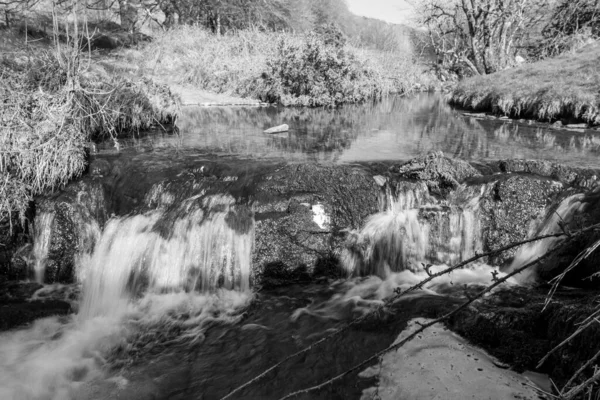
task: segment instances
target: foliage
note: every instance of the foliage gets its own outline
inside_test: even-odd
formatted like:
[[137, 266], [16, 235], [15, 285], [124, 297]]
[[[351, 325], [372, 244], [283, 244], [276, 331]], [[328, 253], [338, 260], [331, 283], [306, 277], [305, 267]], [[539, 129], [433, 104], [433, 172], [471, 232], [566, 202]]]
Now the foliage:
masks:
[[256, 82], [256, 86], [253, 90], [255, 95], [263, 101], [288, 105], [321, 106], [334, 106], [338, 104], [359, 102], [380, 97], [383, 90], [376, 73], [344, 46], [344, 39], [336, 29], [326, 28], [318, 32], [309, 33], [303, 40], [282, 40], [274, 57], [267, 61], [267, 69]]
[[547, 22], [543, 28], [541, 33], [543, 38], [534, 48], [533, 56], [538, 59], [556, 56], [567, 51], [575, 50], [594, 40], [600, 39], [600, 3], [595, 0], [561, 0], [557, 6], [553, 9]]
[[451, 95], [451, 103], [470, 109], [485, 111], [489, 110], [518, 118], [526, 117], [552, 121], [558, 119], [585, 121], [591, 125], [600, 125], [600, 76], [597, 71], [600, 60], [600, 44], [586, 46], [575, 54], [566, 54], [559, 57], [521, 66], [513, 70], [500, 72], [487, 76], [474, 77], [461, 82]]

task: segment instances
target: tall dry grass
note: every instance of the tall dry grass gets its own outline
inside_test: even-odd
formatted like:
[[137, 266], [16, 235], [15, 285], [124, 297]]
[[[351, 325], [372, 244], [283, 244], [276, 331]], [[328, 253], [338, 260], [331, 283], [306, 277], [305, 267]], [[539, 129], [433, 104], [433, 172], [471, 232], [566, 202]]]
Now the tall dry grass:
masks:
[[218, 36], [201, 27], [183, 25], [155, 36], [153, 41], [137, 49], [122, 49], [118, 58], [138, 67], [138, 73], [143, 76], [151, 76], [169, 83], [189, 84], [196, 87], [220, 93], [237, 93], [242, 90], [241, 85], [248, 80], [259, 75], [265, 69], [267, 59], [275, 54], [278, 41], [287, 34], [277, 33], [266, 33], [256, 30], [246, 30]]
[[16, 214], [24, 219], [25, 212], [34, 196], [56, 189], [83, 172], [86, 165], [86, 149], [93, 140], [112, 139], [117, 147], [120, 136], [134, 135], [156, 123], [169, 123], [177, 116], [178, 104], [168, 89], [147, 81], [134, 82], [118, 77], [86, 73], [87, 66], [79, 46], [58, 46], [51, 51], [17, 52], [0, 57], [0, 155], [0, 220], [13, 221]]

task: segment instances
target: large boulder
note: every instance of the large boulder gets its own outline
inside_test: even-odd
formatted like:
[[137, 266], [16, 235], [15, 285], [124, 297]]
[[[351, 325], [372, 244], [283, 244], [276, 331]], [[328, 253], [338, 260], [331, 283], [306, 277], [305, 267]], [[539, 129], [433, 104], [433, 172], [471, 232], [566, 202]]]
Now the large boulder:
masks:
[[360, 228], [367, 217], [378, 211], [378, 197], [381, 190], [369, 170], [360, 167], [340, 166], [322, 166], [310, 165], [289, 165], [269, 175], [259, 184], [253, 200], [256, 220], [256, 237], [253, 263], [255, 282], [261, 282], [265, 271], [270, 282], [274, 276], [283, 281], [288, 277], [295, 280], [300, 279], [308, 274], [323, 274], [339, 275], [341, 266], [337, 257], [343, 244], [347, 230]]
[[[481, 210], [480, 214], [483, 237], [484, 250], [493, 250], [526, 239], [544, 217], [549, 206], [555, 202], [564, 187], [560, 182], [546, 178], [530, 175], [505, 175], [492, 184], [491, 189], [487, 190], [480, 203]], [[511, 262], [517, 249], [515, 248], [492, 258], [490, 262], [496, 265], [505, 265]]]

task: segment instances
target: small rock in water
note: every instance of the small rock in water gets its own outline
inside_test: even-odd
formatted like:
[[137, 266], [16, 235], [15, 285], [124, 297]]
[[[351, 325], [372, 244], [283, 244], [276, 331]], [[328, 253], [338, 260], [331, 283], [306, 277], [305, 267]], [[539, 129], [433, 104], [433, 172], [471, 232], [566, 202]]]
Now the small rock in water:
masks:
[[588, 125], [585, 123], [579, 123], [577, 124], [569, 124], [565, 125], [566, 128], [571, 129], [584, 129], [588, 128]]
[[289, 126], [286, 124], [281, 124], [283, 125], [276, 126], [268, 129], [264, 131], [264, 133], [271, 134], [280, 133], [289, 131]]

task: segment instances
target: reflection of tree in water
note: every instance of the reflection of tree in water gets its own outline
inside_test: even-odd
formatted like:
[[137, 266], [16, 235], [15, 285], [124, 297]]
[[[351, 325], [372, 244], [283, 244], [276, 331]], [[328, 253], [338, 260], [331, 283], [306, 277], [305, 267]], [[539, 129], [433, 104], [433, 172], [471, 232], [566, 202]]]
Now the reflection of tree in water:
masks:
[[[241, 154], [327, 161], [346, 161], [376, 159], [383, 152], [392, 159], [406, 159], [434, 150], [441, 150], [450, 156], [466, 159], [543, 158], [568, 161], [574, 152], [588, 160], [596, 158], [600, 148], [600, 134], [594, 135], [553, 130], [492, 119], [484, 119], [462, 115], [448, 106], [442, 96], [424, 94], [413, 97], [389, 97], [380, 102], [346, 106], [334, 109], [282, 108], [185, 108], [179, 123], [184, 146]], [[263, 130], [280, 124], [288, 124], [291, 130], [286, 134], [264, 135]]]

